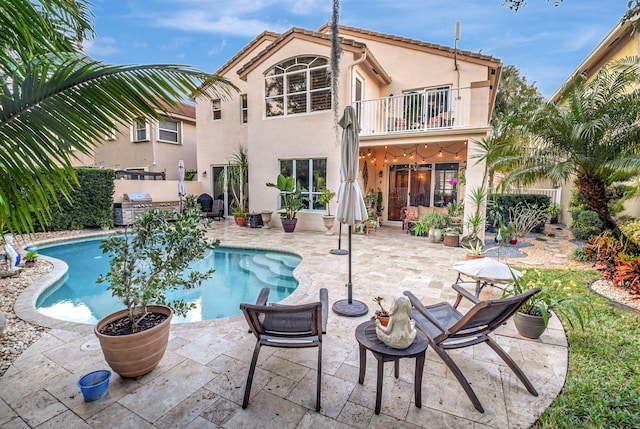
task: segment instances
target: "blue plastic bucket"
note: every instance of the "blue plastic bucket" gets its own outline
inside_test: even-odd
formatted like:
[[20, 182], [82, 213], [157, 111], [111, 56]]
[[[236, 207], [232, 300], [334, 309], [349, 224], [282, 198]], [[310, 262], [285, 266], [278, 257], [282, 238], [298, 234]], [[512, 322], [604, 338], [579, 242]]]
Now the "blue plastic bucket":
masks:
[[103, 397], [107, 392], [111, 375], [111, 371], [107, 370], [98, 370], [82, 376], [78, 381], [77, 384], [83, 394], [85, 402], [94, 401]]

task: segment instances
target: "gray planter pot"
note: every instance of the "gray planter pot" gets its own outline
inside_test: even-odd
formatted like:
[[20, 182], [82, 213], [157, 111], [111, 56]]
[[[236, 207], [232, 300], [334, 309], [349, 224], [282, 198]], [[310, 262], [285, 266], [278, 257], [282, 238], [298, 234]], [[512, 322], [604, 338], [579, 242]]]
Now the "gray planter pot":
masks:
[[514, 318], [514, 322], [517, 330], [520, 335], [527, 338], [534, 339], [538, 339], [546, 329], [542, 316], [529, 315], [523, 313], [517, 312]]

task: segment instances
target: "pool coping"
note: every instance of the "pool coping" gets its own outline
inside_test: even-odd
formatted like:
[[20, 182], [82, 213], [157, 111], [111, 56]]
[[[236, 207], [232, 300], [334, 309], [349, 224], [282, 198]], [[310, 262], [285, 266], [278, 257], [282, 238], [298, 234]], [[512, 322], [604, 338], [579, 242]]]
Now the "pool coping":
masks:
[[[19, 295], [14, 305], [14, 312], [21, 319], [34, 324], [48, 328], [79, 332], [93, 332], [94, 324], [66, 321], [47, 316], [37, 311], [36, 302], [39, 296], [48, 288], [63, 277], [68, 272], [68, 266], [63, 260], [39, 254], [39, 258], [52, 264], [52, 270], [35, 281]], [[305, 261], [301, 254], [287, 250], [272, 247], [248, 246], [226, 244], [222, 247], [241, 249], [279, 252], [294, 255], [302, 259], [292, 273], [298, 282], [296, 289], [288, 296], [278, 303], [282, 304], [293, 304], [298, 302], [308, 291], [312, 285], [312, 279], [306, 272], [303, 265]], [[241, 320], [245, 317], [241, 314], [221, 318], [195, 322], [171, 323], [171, 330], [178, 331], [208, 327], [214, 327], [234, 321]], [[32, 244], [41, 246], [66, 242], [87, 240], [119, 233], [118, 230], [92, 232], [71, 238], [58, 237], [51, 239], [38, 241]]]

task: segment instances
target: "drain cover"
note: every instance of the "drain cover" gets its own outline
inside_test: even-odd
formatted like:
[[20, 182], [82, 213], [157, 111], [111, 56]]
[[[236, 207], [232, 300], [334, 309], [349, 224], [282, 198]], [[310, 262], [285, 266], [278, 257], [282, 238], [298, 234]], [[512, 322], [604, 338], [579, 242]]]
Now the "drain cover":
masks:
[[88, 351], [99, 350], [100, 348], [100, 344], [98, 339], [94, 339], [89, 341], [88, 341], [81, 345], [81, 347], [80, 347], [82, 351]]

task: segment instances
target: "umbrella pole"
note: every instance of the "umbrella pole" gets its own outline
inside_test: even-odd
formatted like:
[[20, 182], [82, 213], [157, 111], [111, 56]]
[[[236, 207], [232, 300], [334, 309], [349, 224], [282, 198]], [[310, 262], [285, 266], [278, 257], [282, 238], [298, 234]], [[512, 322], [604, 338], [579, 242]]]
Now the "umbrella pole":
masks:
[[349, 226], [348, 235], [348, 245], [349, 249], [348, 254], [349, 255], [348, 262], [348, 282], [346, 286], [348, 289], [348, 299], [338, 300], [332, 305], [333, 312], [341, 316], [352, 317], [357, 317], [365, 315], [368, 313], [368, 306], [360, 301], [352, 299], [352, 260], [351, 256], [352, 234], [352, 226]]
[[330, 250], [330, 254], [341, 255], [345, 255], [349, 253], [346, 249], [341, 249], [341, 236], [342, 222], [340, 222], [339, 225], [339, 232], [338, 249], [334, 249]]

